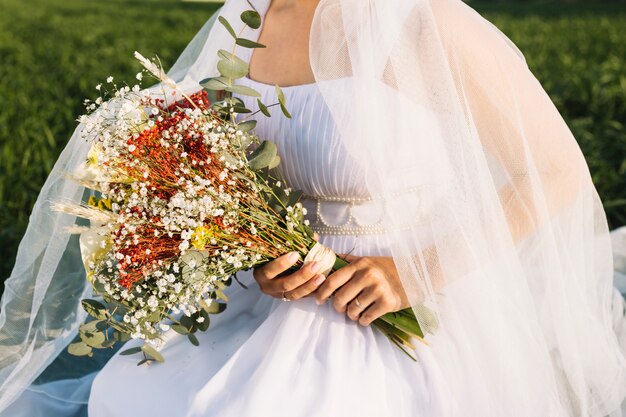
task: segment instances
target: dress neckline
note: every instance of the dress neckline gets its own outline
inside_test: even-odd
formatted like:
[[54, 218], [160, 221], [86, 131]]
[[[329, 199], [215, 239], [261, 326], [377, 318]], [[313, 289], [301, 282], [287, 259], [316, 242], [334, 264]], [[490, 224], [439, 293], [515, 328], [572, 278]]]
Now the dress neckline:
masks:
[[[282, 90], [286, 90], [298, 88], [305, 88], [315, 86], [317, 86], [317, 82], [311, 82], [313, 83], [308, 83], [300, 84], [285, 86], [280, 86], [278, 87]], [[270, 84], [255, 80], [246, 76], [241, 79], [243, 79], [254, 84], [269, 88], [275, 88], [275, 84]]]

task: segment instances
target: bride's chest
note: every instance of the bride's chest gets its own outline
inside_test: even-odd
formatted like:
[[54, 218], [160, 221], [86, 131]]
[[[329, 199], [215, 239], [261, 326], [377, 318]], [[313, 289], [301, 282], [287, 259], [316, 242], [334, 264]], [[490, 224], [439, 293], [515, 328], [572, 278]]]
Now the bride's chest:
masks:
[[[331, 196], [360, 196], [367, 195], [361, 168], [345, 149], [331, 114], [315, 83], [282, 88], [291, 118], [285, 117], [277, 106], [270, 108], [272, 116], [267, 117], [259, 113], [254, 117], [257, 121], [256, 134], [263, 140], [270, 140], [276, 143], [281, 160], [280, 169], [286, 180], [292, 188], [304, 190], [305, 194]], [[261, 95], [261, 99], [267, 106], [277, 102], [274, 86], [257, 82], [246, 78], [240, 82], [257, 90]], [[253, 110], [257, 108], [255, 98], [243, 97], [247, 107]]]

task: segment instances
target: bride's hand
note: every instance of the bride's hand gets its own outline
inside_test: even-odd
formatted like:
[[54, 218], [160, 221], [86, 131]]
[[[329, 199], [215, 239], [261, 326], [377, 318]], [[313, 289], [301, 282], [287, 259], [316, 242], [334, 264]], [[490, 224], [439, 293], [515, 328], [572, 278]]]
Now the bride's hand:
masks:
[[350, 264], [329, 275], [325, 283], [319, 288], [315, 294], [318, 304], [324, 303], [333, 293], [333, 305], [338, 312], [347, 313], [349, 318], [358, 322], [362, 325], [366, 326], [379, 317], [387, 313], [400, 310], [410, 306], [404, 291], [394, 263], [392, 257], [359, 257], [348, 255], [341, 256]]
[[300, 255], [296, 252], [292, 252], [281, 256], [260, 267], [254, 269], [253, 275], [263, 293], [278, 298], [285, 298], [289, 300], [296, 300], [312, 294], [325, 281], [325, 276], [317, 273], [320, 265], [316, 262], [312, 262], [302, 267], [291, 274], [285, 275], [285, 272], [296, 263]]

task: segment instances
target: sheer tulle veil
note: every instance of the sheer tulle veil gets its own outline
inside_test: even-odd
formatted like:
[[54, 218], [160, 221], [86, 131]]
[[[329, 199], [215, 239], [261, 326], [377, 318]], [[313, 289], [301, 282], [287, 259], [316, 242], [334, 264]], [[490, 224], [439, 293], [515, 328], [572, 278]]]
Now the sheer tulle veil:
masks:
[[[625, 328], [623, 300], [613, 287], [613, 258], [605, 214], [577, 142], [544, 90], [528, 68], [521, 53], [505, 35], [460, 0], [321, 0], [314, 16], [309, 44], [312, 71], [343, 140], [344, 149], [362, 163], [369, 192], [383, 209], [394, 261], [422, 326], [433, 331], [426, 338], [441, 371], [436, 382], [447, 397], [445, 416], [622, 416], [620, 406], [626, 395], [626, 340], [618, 341], [615, 328]], [[76, 238], [63, 231], [77, 219], [51, 211], [49, 202], [60, 199], [79, 200], [86, 191], [65, 177], [85, 160], [89, 145], [79, 138], [80, 124], [47, 180], [36, 203], [1, 304], [0, 321], [0, 411], [8, 406], [57, 356], [76, 335], [78, 326], [85, 318], [79, 301], [91, 292], [85, 280]], [[216, 74], [217, 49], [231, 49], [232, 39], [215, 15], [205, 24], [169, 72], [185, 92], [197, 91], [199, 80]], [[229, 0], [218, 12], [234, 24], [250, 5], [244, 0]], [[263, 16], [271, 0], [250, 1]], [[244, 28], [242, 36], [255, 40], [259, 33]], [[167, 87], [158, 85], [151, 88], [169, 95]], [[250, 50], [240, 49], [241, 58], [249, 58]]]

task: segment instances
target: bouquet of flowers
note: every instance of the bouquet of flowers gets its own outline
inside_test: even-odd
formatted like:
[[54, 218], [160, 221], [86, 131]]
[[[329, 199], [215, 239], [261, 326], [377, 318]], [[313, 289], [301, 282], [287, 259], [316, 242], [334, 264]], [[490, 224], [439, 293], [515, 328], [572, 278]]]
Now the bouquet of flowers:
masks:
[[[257, 99], [258, 111], [248, 110], [236, 95], [260, 96], [254, 89], [233, 83], [248, 73], [248, 65], [236, 55], [231, 51], [220, 50], [218, 68], [221, 76], [200, 82], [203, 89], [190, 96], [180, 92], [175, 82], [166, 75], [158, 61], [149, 60], [136, 53], [144, 68], [137, 76], [138, 81], [148, 74], [172, 89], [174, 99], [142, 89], [138, 85], [118, 87], [110, 76], [105, 87], [96, 86], [104, 94], [94, 101], [86, 101], [88, 113], [78, 120], [84, 124], [82, 136], [92, 144], [87, 160], [73, 178], [93, 192], [88, 201], [78, 204], [55, 202], [55, 209], [88, 219], [91, 225], [72, 228], [80, 235], [81, 252], [89, 281], [102, 300], [86, 299], [81, 303], [92, 319], [79, 328], [80, 341], [69, 346], [70, 354], [91, 356], [93, 348], [108, 348], [132, 338], [146, 340], [143, 346], [129, 349], [121, 354], [144, 353], [141, 362], [165, 360], [157, 350], [162, 334], [170, 329], [187, 336], [193, 345], [199, 344], [195, 332], [209, 329], [210, 315], [222, 312], [227, 307], [224, 289], [236, 279], [236, 273], [266, 263], [287, 252], [295, 251], [302, 255], [296, 267], [320, 259], [333, 260], [326, 270], [342, 268], [346, 262], [335, 256], [328, 257], [328, 249], [317, 243], [305, 217], [306, 212], [299, 200], [301, 193], [287, 188], [276, 169], [280, 162], [275, 144], [267, 140], [262, 141], [253, 133], [256, 122], [248, 117], [260, 112], [269, 116], [269, 107], [279, 106], [286, 117], [290, 117], [281, 89], [277, 87], [278, 104], [266, 105]], [[412, 338], [424, 337], [411, 308], [378, 318], [373, 324], [408, 354]], [[238, 37], [229, 22], [219, 18], [239, 46], [257, 48], [263, 45]], [[260, 26], [260, 17], [255, 10], [247, 10], [240, 19], [254, 30]], [[208, 98], [221, 93], [221, 100]]]

